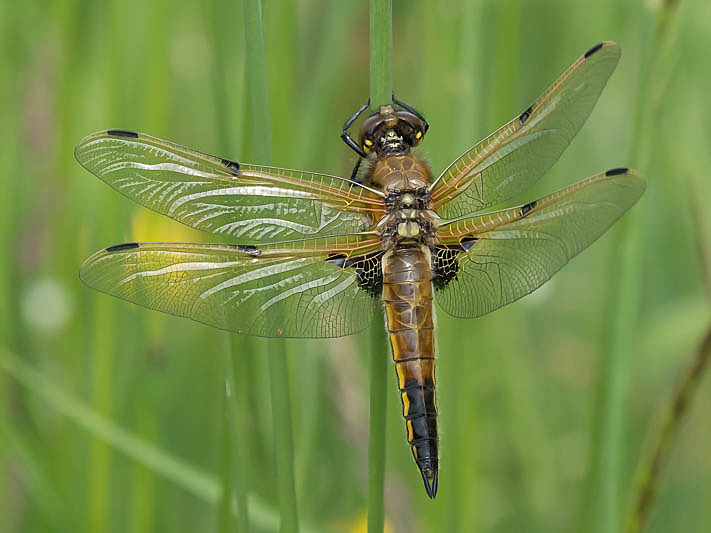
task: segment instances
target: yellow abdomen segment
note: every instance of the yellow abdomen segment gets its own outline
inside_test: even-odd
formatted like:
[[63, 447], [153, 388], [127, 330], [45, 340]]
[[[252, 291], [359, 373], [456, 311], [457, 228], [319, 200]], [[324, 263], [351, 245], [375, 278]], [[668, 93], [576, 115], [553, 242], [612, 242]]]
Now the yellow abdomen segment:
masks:
[[428, 494], [433, 498], [437, 489], [438, 453], [437, 416], [435, 382], [435, 358], [432, 283], [430, 256], [425, 248], [418, 246], [407, 247], [401, 246], [386, 253], [383, 258], [383, 296], [385, 304], [387, 327], [393, 355], [406, 425], [408, 440], [415, 460], [422, 474]]

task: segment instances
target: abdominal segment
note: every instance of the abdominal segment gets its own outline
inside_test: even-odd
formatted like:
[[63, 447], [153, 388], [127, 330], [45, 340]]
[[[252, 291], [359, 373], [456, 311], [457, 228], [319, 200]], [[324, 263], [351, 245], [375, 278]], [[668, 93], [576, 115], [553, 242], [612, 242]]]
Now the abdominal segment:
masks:
[[428, 494], [432, 497], [436, 494], [438, 474], [438, 449], [436, 395], [435, 388], [435, 360], [432, 292], [432, 277], [429, 254], [420, 247], [397, 248], [383, 257], [383, 294], [386, 310], [387, 326], [397, 375], [408, 439], [416, 463], [422, 474]]

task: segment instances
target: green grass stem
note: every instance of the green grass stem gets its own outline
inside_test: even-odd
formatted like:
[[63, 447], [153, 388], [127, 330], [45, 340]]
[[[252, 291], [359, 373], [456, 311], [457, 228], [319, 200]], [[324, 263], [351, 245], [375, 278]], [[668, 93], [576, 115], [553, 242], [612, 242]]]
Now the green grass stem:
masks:
[[159, 473], [202, 500], [214, 505], [218, 502], [220, 495], [220, 486], [215, 477], [194, 467], [137, 437], [116, 424], [86, 404], [73, 397], [12, 353], [5, 350], [0, 350], [0, 367], [34, 394], [42, 398], [54, 411], [71, 420], [86, 430], [93, 436], [136, 461]]
[[392, 74], [392, 0], [370, 0], [370, 92], [371, 108], [376, 109], [381, 105], [388, 105], [391, 101], [393, 89]]
[[[667, 455], [673, 438], [678, 431], [700, 382], [707, 371], [711, 357], [711, 325], [699, 345], [695, 356], [688, 365], [678, 383], [674, 393], [664, 404], [657, 418], [658, 422], [650, 439], [651, 445], [647, 454], [639, 461], [636, 478], [638, 483], [635, 501], [630, 510], [626, 526], [626, 533], [638, 533], [643, 531], [657, 491], [657, 487], [663, 462]], [[697, 251], [707, 297], [711, 300], [711, 256], [703, 225], [697, 187], [692, 183], [689, 188], [689, 200], [695, 232]]]
[[245, 439], [240, 440], [239, 435], [238, 423], [239, 411], [237, 407], [237, 386], [235, 380], [233, 358], [239, 342], [231, 334], [226, 333], [223, 361], [224, 365], [224, 410], [223, 433], [222, 494], [220, 509], [219, 532], [224, 533], [235, 531], [245, 532], [249, 531], [249, 513], [248, 509], [244, 454], [240, 453], [244, 446]]
[[[272, 409], [276, 463], [277, 487], [281, 517], [281, 531], [287, 533], [298, 532], [297, 504], [295, 491], [293, 445], [288, 373], [284, 340], [273, 340], [268, 343], [268, 352]], [[272, 157], [265, 56], [262, 17], [261, 0], [245, 0], [246, 63], [249, 107], [249, 119], [251, 123], [253, 138], [251, 154], [258, 164], [270, 164]]]
[[[225, 335], [223, 363], [224, 385], [221, 462], [222, 497], [219, 510], [218, 531], [224, 533], [235, 531], [246, 532], [250, 531], [248, 501], [249, 477], [245, 459], [248, 438], [239, 438], [240, 428], [245, 426], [245, 421], [241, 419], [238, 407], [238, 386], [234, 372], [234, 359], [240, 351], [242, 357], [249, 357], [248, 351], [243, 349], [247, 341], [226, 331]], [[239, 94], [235, 95], [235, 88], [231, 86], [228, 74], [232, 69], [245, 66], [233, 64], [240, 60], [234, 56], [231, 30], [236, 15], [234, 3], [225, 2], [210, 5], [212, 30], [214, 38], [215, 66], [212, 70], [212, 86], [216, 112], [218, 141], [220, 153], [228, 155], [235, 151], [236, 125], [243, 125], [242, 115], [236, 111], [240, 108]]]
[[637, 475], [638, 487], [635, 501], [627, 521], [626, 533], [638, 533], [643, 531], [653, 503], [663, 462], [667, 455], [673, 439], [685, 417], [694, 394], [709, 365], [711, 357], [711, 326], [706, 332], [698, 348], [696, 355], [688, 366], [679, 382], [675, 392], [663, 407], [655, 433], [652, 439], [653, 443], [648, 454], [640, 462]]
[[383, 531], [384, 523], [385, 452], [387, 401], [388, 355], [385, 334], [384, 317], [380, 309], [375, 313], [370, 335], [371, 342], [370, 347], [369, 381], [370, 395], [368, 473], [368, 533], [379, 533]]
[[[368, 474], [368, 533], [382, 532], [384, 527], [385, 446], [387, 402], [386, 390], [387, 384], [387, 345], [382, 310], [378, 309], [375, 313], [371, 333], [369, 384], [370, 394]], [[370, 100], [372, 109], [389, 104], [392, 98], [392, 0], [370, 0]]]
[[[0, 368], [35, 395], [45, 401], [52, 410], [75, 423], [94, 437], [101, 440], [113, 449], [122, 453], [131, 459], [159, 474], [179, 486], [184, 490], [210, 505], [217, 506], [221, 500], [221, 483], [214, 474], [204, 471], [189, 464], [183, 460], [147, 442], [126, 430], [59, 387], [50, 379], [46, 377], [11, 352], [0, 347]], [[256, 528], [273, 531], [278, 529], [279, 517], [277, 511], [255, 496], [250, 494], [250, 519]], [[308, 526], [303, 528], [304, 533], [318, 533], [318, 529]]]
[[[596, 434], [590, 469], [592, 481], [586, 499], [587, 511], [585, 521], [589, 531], [600, 533], [619, 530], [623, 525], [623, 511], [627, 487], [625, 481], [627, 469], [624, 460], [626, 437], [625, 415], [630, 383], [630, 363], [636, 359], [638, 333], [637, 328], [640, 309], [643, 252], [642, 243], [642, 222], [647, 201], [643, 198], [639, 206], [628, 214], [614, 230], [614, 251], [616, 262], [609, 318], [609, 343], [601, 365]], [[646, 62], [641, 67], [637, 85], [635, 118], [629, 162], [648, 177], [654, 139], [652, 133], [655, 127], [660, 93], [654, 93], [651, 88], [664, 86], [664, 76], [659, 64], [660, 52], [669, 34], [667, 29], [678, 2], [668, 1], [658, 8], [656, 21], [650, 20], [646, 26], [654, 29], [643, 36]]]

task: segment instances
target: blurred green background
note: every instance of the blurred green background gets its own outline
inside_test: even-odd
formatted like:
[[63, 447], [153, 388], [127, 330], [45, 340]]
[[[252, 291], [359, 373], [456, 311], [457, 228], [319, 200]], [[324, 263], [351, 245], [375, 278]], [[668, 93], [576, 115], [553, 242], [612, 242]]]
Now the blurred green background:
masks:
[[[209, 2], [38, 0], [2, 3], [0, 13], [0, 530], [7, 532], [75, 532], [216, 531], [225, 524], [221, 487], [235, 484], [248, 491], [251, 530], [275, 531], [278, 527], [270, 401], [263, 340], [234, 337], [236, 413], [226, 410], [224, 392], [227, 334], [189, 321], [147, 311], [89, 290], [76, 277], [81, 261], [100, 247], [131, 240], [192, 240], [209, 238], [134, 205], [79, 167], [72, 157], [75, 144], [86, 134], [109, 127], [137, 130], [240, 161], [252, 150], [246, 113], [243, 7], [241, 0]], [[437, 173], [467, 147], [522, 110], [581, 53], [605, 38], [621, 43], [623, 58], [586, 125], [556, 166], [521, 202], [610, 167], [635, 165], [649, 178], [637, 217], [639, 314], [623, 364], [600, 370], [609, 351], [620, 255], [614, 235], [606, 235], [532, 296], [479, 320], [457, 321], [439, 313], [439, 394], [442, 446], [439, 496], [429, 502], [407, 447], [393, 371], [387, 409], [386, 521], [389, 531], [461, 531], [502, 532], [600, 531], [598, 509], [606, 496], [624, 517], [633, 500], [635, 470], [657, 413], [690, 360], [710, 319], [689, 209], [689, 179], [694, 178], [703, 231], [710, 236], [711, 152], [711, 2], [675, 1], [663, 46], [655, 49], [661, 0], [572, 2], [549, 0], [410, 2], [394, 0], [394, 81], [397, 96], [422, 111], [432, 125], [421, 151]], [[349, 176], [355, 157], [338, 139], [343, 122], [368, 96], [368, 6], [366, 1], [264, 0], [263, 18], [275, 165]], [[305, 531], [363, 531], [366, 513], [368, 391], [367, 334], [344, 339], [288, 341], [299, 519]], [[705, 377], [668, 458], [647, 531], [707, 532], [711, 524], [711, 382]], [[622, 392], [614, 412], [620, 433], [607, 441], [605, 399], [611, 386]], [[236, 429], [236, 444], [228, 439], [228, 427]], [[618, 489], [599, 494], [606, 481]]]

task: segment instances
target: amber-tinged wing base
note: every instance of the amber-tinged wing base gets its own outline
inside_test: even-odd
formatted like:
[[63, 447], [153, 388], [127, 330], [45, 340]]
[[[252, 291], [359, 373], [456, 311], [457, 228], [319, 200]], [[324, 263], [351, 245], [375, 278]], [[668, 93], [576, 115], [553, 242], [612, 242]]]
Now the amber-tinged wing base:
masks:
[[377, 263], [368, 258], [379, 249], [379, 240], [371, 234], [357, 234], [324, 239], [309, 239], [262, 246], [175, 243], [127, 243], [106, 248], [87, 259], [81, 268], [80, 277], [88, 286], [148, 308], [189, 318], [225, 330], [265, 337], [325, 338], [353, 334], [367, 327], [379, 302], [361, 287], [363, 276], [373, 276], [372, 270]]
[[242, 243], [265, 243], [367, 231], [384, 212], [382, 193], [340, 177], [310, 172], [246, 164], [214, 156], [141, 133], [121, 130], [109, 130], [88, 135], [76, 147], [75, 156], [82, 166], [133, 201], [196, 229], [221, 235]]

